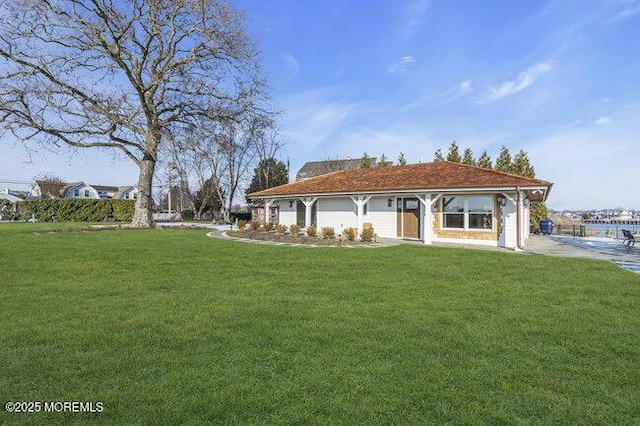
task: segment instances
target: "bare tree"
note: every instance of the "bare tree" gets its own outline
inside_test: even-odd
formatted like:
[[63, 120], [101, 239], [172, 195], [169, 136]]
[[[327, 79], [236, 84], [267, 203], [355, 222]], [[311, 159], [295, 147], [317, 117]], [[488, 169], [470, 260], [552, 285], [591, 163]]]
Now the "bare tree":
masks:
[[205, 120], [233, 121], [240, 114], [255, 107], [263, 100], [264, 86], [254, 44], [244, 31], [242, 14], [222, 0], [27, 0], [0, 0], [0, 120], [5, 128], [22, 140], [81, 148], [105, 148], [121, 152], [139, 167], [138, 196], [132, 226], [151, 227], [152, 185], [161, 145], [173, 126]]
[[33, 195], [38, 195], [43, 198], [59, 198], [63, 195], [62, 191], [66, 184], [65, 180], [58, 176], [50, 172], [48, 173], [44, 173], [34, 177], [35, 184], [32, 186]]

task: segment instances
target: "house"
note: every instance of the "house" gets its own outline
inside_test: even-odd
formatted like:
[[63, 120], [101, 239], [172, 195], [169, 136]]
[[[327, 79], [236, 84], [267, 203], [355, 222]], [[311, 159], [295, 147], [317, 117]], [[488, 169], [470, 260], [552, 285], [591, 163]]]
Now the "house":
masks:
[[[325, 174], [343, 170], [354, 170], [362, 168], [363, 158], [358, 158], [356, 159], [340, 159], [306, 162], [296, 175], [296, 181], [301, 181]], [[374, 157], [370, 159], [372, 165], [376, 164], [378, 158]]]
[[7, 200], [12, 203], [14, 203], [18, 201], [23, 201], [24, 197], [24, 193], [20, 191], [15, 191], [8, 189], [1, 189], [0, 192], [0, 200]]
[[344, 170], [265, 190], [249, 195], [264, 203], [266, 209], [276, 208], [276, 215], [270, 215], [270, 221], [290, 225], [296, 223], [301, 226], [333, 227], [337, 234], [350, 227], [357, 228], [360, 234], [364, 223], [371, 222], [378, 237], [420, 240], [426, 244], [441, 242], [476, 244], [522, 249], [529, 235], [530, 202], [545, 201], [552, 186], [550, 182], [462, 164], [443, 161], [437, 162], [353, 170]]
[[74, 182], [68, 183], [52, 181], [39, 181], [37, 180], [31, 189], [30, 194], [31, 198], [71, 198], [94, 199], [136, 199], [138, 191], [136, 187], [132, 186], [111, 186], [87, 184], [84, 182]]

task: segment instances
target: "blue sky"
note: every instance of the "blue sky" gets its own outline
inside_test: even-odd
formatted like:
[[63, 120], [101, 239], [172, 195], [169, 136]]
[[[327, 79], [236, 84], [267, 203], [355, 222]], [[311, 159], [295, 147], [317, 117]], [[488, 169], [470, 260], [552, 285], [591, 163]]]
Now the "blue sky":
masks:
[[[246, 10], [249, 31], [258, 38], [278, 109], [282, 110], [282, 133], [287, 143], [280, 157], [289, 158], [294, 172], [306, 161], [360, 156], [363, 152], [395, 160], [402, 151], [410, 162], [430, 161], [438, 147], [445, 152], [452, 141], [472, 149], [477, 157], [485, 148], [494, 159], [503, 144], [514, 153], [521, 148], [528, 152], [538, 177], [555, 182], [548, 204], [553, 208], [602, 208], [619, 206], [640, 209], [640, 42], [640, 0], [572, 0], [539, 2], [414, 0], [345, 1], [239, 0], [236, 5]], [[25, 151], [18, 145], [7, 149], [10, 164], [1, 166], [0, 179], [30, 180], [33, 175], [49, 170], [70, 179], [118, 185], [137, 181], [135, 165], [113, 163], [110, 155], [83, 151], [70, 160], [66, 155], [37, 152], [29, 165]]]

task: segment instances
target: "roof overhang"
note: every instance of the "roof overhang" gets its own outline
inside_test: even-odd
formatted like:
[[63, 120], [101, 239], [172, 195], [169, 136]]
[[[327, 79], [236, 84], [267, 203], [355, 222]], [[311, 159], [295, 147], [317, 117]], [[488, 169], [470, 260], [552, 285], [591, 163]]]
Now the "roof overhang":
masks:
[[467, 194], [473, 193], [482, 194], [492, 193], [524, 191], [527, 198], [533, 201], [544, 201], [547, 197], [552, 185], [546, 186], [529, 186], [487, 187], [449, 188], [434, 188], [426, 189], [422, 188], [410, 189], [399, 189], [379, 191], [358, 191], [338, 192], [316, 193], [298, 193], [275, 195], [271, 195], [255, 196], [249, 195], [250, 198], [264, 200], [270, 200], [312, 197], [323, 198], [342, 196], [368, 195], [375, 196], [396, 195], [422, 193], [444, 193]]

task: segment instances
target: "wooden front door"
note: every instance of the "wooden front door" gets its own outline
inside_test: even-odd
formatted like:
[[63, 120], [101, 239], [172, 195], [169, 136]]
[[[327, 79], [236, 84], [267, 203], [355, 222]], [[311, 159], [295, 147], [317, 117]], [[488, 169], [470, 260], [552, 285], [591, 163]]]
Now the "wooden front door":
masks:
[[419, 238], [420, 224], [420, 200], [413, 198], [405, 198], [407, 199], [397, 198], [397, 236], [400, 238]]

